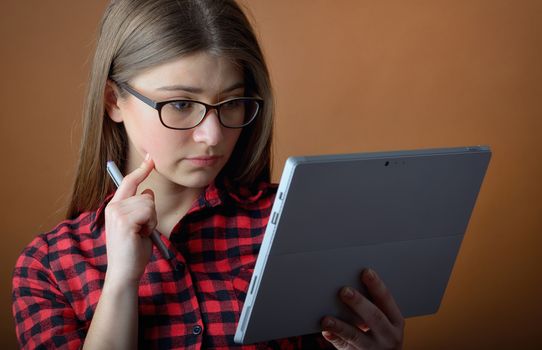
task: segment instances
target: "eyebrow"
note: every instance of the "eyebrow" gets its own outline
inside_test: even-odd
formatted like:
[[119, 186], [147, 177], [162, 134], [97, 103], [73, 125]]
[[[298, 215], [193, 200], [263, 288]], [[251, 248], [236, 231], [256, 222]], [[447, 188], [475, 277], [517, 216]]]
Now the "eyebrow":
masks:
[[[196, 87], [181, 85], [169, 85], [167, 86], [163, 86], [159, 88], [155, 89], [158, 91], [183, 91], [192, 93], [199, 94], [203, 93], [205, 91], [201, 88]], [[244, 86], [245, 86], [243, 82], [238, 82], [220, 92], [222, 93], [226, 93], [240, 88], [244, 88]]]

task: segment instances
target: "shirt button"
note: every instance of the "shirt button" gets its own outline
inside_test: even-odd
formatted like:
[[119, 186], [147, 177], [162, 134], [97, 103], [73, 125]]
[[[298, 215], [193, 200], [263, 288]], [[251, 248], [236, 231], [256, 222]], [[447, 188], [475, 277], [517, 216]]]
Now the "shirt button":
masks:
[[193, 328], [193, 334], [195, 335], [199, 335], [202, 331], [202, 327], [199, 325], [195, 325]]
[[178, 272], [183, 271], [185, 265], [183, 263], [179, 262], [178, 262], [173, 266], [175, 266], [175, 270], [180, 271]]

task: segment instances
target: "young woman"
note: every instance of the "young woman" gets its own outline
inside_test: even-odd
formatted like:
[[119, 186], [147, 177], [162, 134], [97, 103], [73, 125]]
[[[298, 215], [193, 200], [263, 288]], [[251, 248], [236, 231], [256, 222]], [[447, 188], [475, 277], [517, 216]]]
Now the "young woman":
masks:
[[[118, 0], [111, 3], [105, 12], [91, 72], [85, 111], [84, 131], [77, 175], [67, 218], [53, 230], [34, 239], [17, 260], [13, 282], [13, 309], [20, 345], [24, 348], [144, 349], [319, 348], [359, 349], [400, 348], [403, 334], [403, 319], [392, 297], [373, 271], [364, 271], [361, 277], [372, 297], [370, 301], [352, 288], [344, 287], [339, 296], [366, 324], [349, 324], [329, 316], [322, 319], [322, 334], [278, 340], [264, 344], [241, 346], [233, 343], [233, 337], [275, 194], [276, 187], [270, 184], [270, 149], [272, 132], [273, 100], [268, 73], [260, 48], [245, 15], [232, 0]], [[126, 176], [117, 190], [105, 171], [107, 160], [114, 160]], [[168, 260], [149, 238], [154, 229], [161, 232], [160, 239], [173, 258]]]

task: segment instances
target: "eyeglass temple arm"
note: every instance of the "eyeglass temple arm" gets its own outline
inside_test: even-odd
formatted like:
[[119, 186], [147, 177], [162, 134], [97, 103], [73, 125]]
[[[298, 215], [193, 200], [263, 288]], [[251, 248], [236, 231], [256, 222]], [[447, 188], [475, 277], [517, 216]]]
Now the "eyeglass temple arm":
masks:
[[127, 84], [121, 83], [123, 84], [119, 84], [120, 87], [124, 89], [137, 98], [146, 104], [155, 109], [157, 109], [158, 103], [144, 96], [135, 90]]

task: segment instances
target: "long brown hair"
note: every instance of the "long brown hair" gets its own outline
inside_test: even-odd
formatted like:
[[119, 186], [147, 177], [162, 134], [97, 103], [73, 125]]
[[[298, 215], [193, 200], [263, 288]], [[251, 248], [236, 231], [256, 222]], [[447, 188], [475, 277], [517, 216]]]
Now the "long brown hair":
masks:
[[240, 7], [232, 0], [114, 0], [108, 6], [102, 19], [98, 40], [91, 70], [83, 117], [83, 133], [76, 177], [67, 214], [67, 218], [73, 218], [82, 212], [95, 209], [113, 189], [113, 184], [106, 174], [106, 162], [113, 159], [123, 170], [126, 162], [127, 137], [123, 124], [114, 122], [105, 114], [104, 95], [107, 78], [119, 83], [126, 83], [143, 70], [159, 65], [181, 56], [203, 51], [226, 57], [243, 69], [247, 95], [259, 96], [264, 99], [263, 109], [255, 121], [243, 130], [230, 159], [219, 175], [235, 185], [250, 185], [260, 180], [269, 181], [271, 168], [271, 151], [273, 116], [273, 96], [267, 67], [260, 47], [249, 22]]

